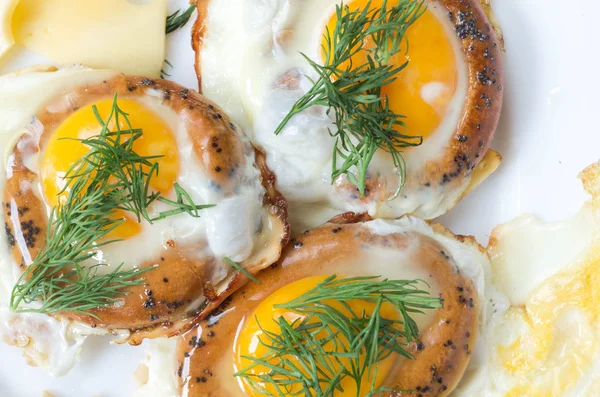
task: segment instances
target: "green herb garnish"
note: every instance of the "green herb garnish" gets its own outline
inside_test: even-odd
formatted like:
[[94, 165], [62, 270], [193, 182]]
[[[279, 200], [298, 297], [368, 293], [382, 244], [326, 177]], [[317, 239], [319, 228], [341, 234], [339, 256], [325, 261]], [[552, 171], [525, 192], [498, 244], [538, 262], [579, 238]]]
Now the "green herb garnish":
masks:
[[169, 34], [176, 30], [180, 29], [187, 24], [196, 7], [196, 6], [192, 4], [183, 12], [180, 10], [175, 11], [172, 15], [167, 16], [166, 23], [166, 34]]
[[[364, 277], [341, 279], [331, 276], [306, 293], [287, 303], [274, 305], [274, 307], [290, 310], [301, 315], [301, 319], [289, 323], [283, 316], [273, 319], [279, 327], [278, 332], [270, 332], [261, 327], [263, 334], [259, 343], [269, 351], [261, 358], [244, 356], [251, 364], [237, 372], [234, 376], [242, 377], [247, 385], [259, 394], [275, 397], [287, 395], [298, 396], [331, 397], [341, 389], [340, 382], [347, 378], [356, 383], [357, 391], [361, 390], [364, 379], [371, 379], [371, 383], [364, 386], [369, 388], [368, 396], [390, 389], [376, 388], [375, 377], [379, 363], [394, 353], [412, 360], [412, 355], [406, 350], [407, 344], [416, 340], [418, 336], [418, 327], [411, 315], [442, 306], [441, 300], [430, 296], [429, 292], [418, 288], [425, 283], [417, 280], [382, 280], [378, 277]], [[375, 305], [372, 314], [357, 313], [351, 308], [350, 301], [363, 300]], [[399, 313], [399, 319], [382, 318], [381, 309], [383, 304], [391, 304]], [[269, 369], [263, 373], [252, 371], [257, 367]]]
[[[141, 156], [133, 150], [133, 143], [143, 135], [142, 130], [132, 128], [126, 113], [119, 108], [115, 94], [112, 109], [106, 121], [102, 119], [96, 106], [91, 107], [102, 128], [100, 134], [86, 139], [75, 139], [90, 147], [90, 151], [69, 169], [65, 177], [66, 184], [60, 194], [66, 193], [66, 199], [53, 208], [49, 216], [45, 244], [13, 288], [10, 304], [11, 310], [18, 312], [31, 312], [52, 313], [67, 311], [88, 314], [91, 309], [114, 304], [125, 288], [143, 283], [140, 274], [153, 268], [122, 270], [123, 262], [108, 273], [99, 272], [105, 264], [85, 265], [86, 261], [93, 259], [101, 248], [116, 241], [105, 238], [126, 220], [115, 216], [115, 211], [120, 210], [134, 214], [139, 222], [143, 219], [151, 223], [169, 216], [185, 213], [197, 218], [200, 210], [213, 205], [196, 205], [182, 187], [175, 183], [176, 200], [167, 199], [158, 192], [150, 192], [150, 181], [159, 173], [157, 159], [163, 156]], [[156, 200], [174, 207], [153, 217], [148, 212], [148, 207]], [[108, 129], [112, 121], [115, 131]], [[34, 306], [21, 307], [22, 303]]]
[[240, 265], [234, 261], [227, 257], [225, 257], [224, 260], [237, 270], [243, 274], [249, 279], [254, 282], [258, 284], [261, 282], [257, 279]]
[[[311, 89], [297, 101], [289, 113], [281, 122], [274, 133], [278, 135], [293, 116], [314, 106], [326, 106], [334, 118], [334, 128], [330, 128], [330, 134], [336, 138], [333, 153], [332, 182], [344, 174], [348, 181], [357, 186], [362, 197], [365, 192], [365, 182], [369, 165], [376, 151], [380, 148], [390, 153], [400, 181], [396, 196], [405, 182], [406, 174], [405, 163], [400, 150], [422, 144], [422, 137], [407, 135], [401, 131], [405, 129], [404, 116], [390, 110], [387, 97], [382, 95], [382, 88], [395, 81], [396, 75], [406, 67], [408, 61], [398, 66], [390, 65], [390, 59], [400, 53], [409, 50], [405, 35], [408, 28], [425, 12], [424, 0], [400, 0], [397, 5], [389, 8], [384, 0], [381, 7], [371, 7], [371, 1], [363, 8], [352, 11], [346, 4], [336, 6], [336, 25], [332, 32], [326, 30], [323, 50], [325, 59], [323, 65], [302, 54], [318, 75]], [[357, 64], [353, 57], [358, 54], [365, 57], [365, 63]], [[374, 46], [368, 46], [367, 42], [372, 42]]]
[[166, 79], [166, 78], [171, 76], [171, 74], [167, 72], [167, 70], [172, 69], [173, 66], [168, 59], [165, 59], [164, 61], [165, 67], [164, 65], [162, 70], [161, 68], [160, 74], [160, 78], [162, 79]]

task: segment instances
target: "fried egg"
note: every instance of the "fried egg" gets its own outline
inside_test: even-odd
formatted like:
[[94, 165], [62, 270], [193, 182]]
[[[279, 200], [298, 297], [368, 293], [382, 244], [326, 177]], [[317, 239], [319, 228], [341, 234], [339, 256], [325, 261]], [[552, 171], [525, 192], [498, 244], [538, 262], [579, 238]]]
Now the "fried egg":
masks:
[[[341, 3], [337, 0], [272, 0], [268, 1], [200, 0], [194, 40], [197, 54], [196, 66], [203, 94], [215, 101], [251, 132], [251, 139], [266, 150], [269, 167], [277, 174], [278, 185], [289, 201], [291, 221], [294, 228], [313, 227], [342, 212], [368, 213], [372, 217], [394, 218], [408, 213], [427, 219], [435, 218], [448, 210], [465, 194], [494, 170], [500, 161], [499, 154], [487, 150], [496, 128], [502, 103], [502, 65], [495, 35], [478, 1], [427, 1], [427, 10], [407, 32], [409, 47], [407, 55], [393, 60], [394, 66], [409, 60], [408, 66], [397, 75], [398, 79], [384, 89], [393, 110], [407, 116], [407, 134], [424, 137], [423, 145], [403, 151], [408, 173], [399, 197], [393, 199], [400, 183], [390, 155], [382, 150], [375, 154], [367, 174], [367, 193], [361, 198], [354, 186], [341, 176], [331, 183], [332, 155], [335, 139], [329, 133], [333, 116], [323, 107], [314, 107], [294, 116], [278, 136], [273, 132], [298, 99], [311, 88], [311, 80], [317, 77], [301, 53], [313, 60], [322, 60], [323, 33], [335, 24], [335, 7]], [[366, 0], [356, 0], [343, 3], [354, 9], [367, 6]], [[381, 7], [382, 0], [371, 1], [371, 7]]]
[[[240, 274], [224, 257], [230, 258], [251, 273], [256, 273], [277, 260], [288, 237], [284, 198], [273, 188], [273, 176], [264, 163], [264, 155], [253, 148], [241, 131], [218, 107], [196, 93], [168, 81], [126, 76], [113, 71], [73, 67], [57, 70], [53, 68], [35, 68], [0, 77], [0, 114], [3, 158], [1, 175], [6, 235], [1, 236], [0, 269], [3, 282], [0, 294], [1, 329], [8, 342], [32, 349], [29, 355], [37, 364], [52, 366], [52, 351], [61, 349], [66, 353], [76, 351], [85, 334], [111, 332], [132, 344], [139, 344], [143, 338], [175, 335], [192, 326], [197, 316], [217, 305], [244, 282]], [[48, 214], [64, 197], [64, 174], [88, 149], [76, 140], [97, 135], [101, 129], [92, 107], [106, 120], [116, 92], [121, 110], [128, 112], [132, 128], [142, 129], [143, 135], [134, 148], [140, 155], [159, 156], [159, 171], [150, 188], [175, 201], [174, 183], [186, 190], [196, 204], [216, 204], [200, 212], [200, 219], [184, 213], [152, 222], [139, 221], [123, 211], [113, 215], [126, 221], [108, 237], [120, 240], [98, 249], [86, 265], [101, 265], [101, 272], [109, 272], [123, 262], [127, 268], [153, 268], [144, 274], [144, 284], [130, 287], [116, 304], [91, 310], [89, 316], [65, 311], [54, 317], [36, 314], [17, 314], [8, 312], [8, 302], [12, 288], [25, 268], [30, 265], [45, 241]], [[155, 202], [147, 209], [152, 217], [166, 209], [165, 203]]]
[[592, 200], [584, 205], [577, 214], [561, 222], [545, 222], [531, 215], [525, 215], [495, 228], [491, 236], [488, 249], [492, 262], [493, 275], [496, 287], [509, 298], [510, 307], [498, 307], [489, 319], [485, 339], [485, 353], [480, 361], [470, 369], [458, 389], [456, 396], [484, 395], [493, 397], [542, 396], [595, 396], [600, 394], [600, 332], [599, 324], [600, 246], [600, 163], [589, 167], [580, 174], [585, 188], [592, 196]]
[[[473, 239], [455, 236], [440, 225], [431, 226], [418, 218], [404, 217], [398, 220], [376, 220], [359, 223], [357, 218], [338, 223], [330, 223], [296, 236], [286, 248], [277, 266], [261, 272], [257, 278], [260, 284], [252, 282], [247, 284], [178, 341], [176, 366], [160, 376], [160, 384], [177, 384], [178, 394], [163, 395], [206, 396], [260, 396], [233, 374], [245, 365], [246, 357], [261, 357], [261, 345], [258, 341], [264, 332], [273, 331], [273, 319], [279, 316], [290, 318], [297, 314], [273, 307], [278, 303], [288, 302], [315, 286], [326, 277], [336, 274], [343, 277], [366, 276], [379, 276], [390, 279], [421, 279], [427, 282], [430, 294], [443, 298], [443, 307], [414, 316], [420, 328], [419, 340], [410, 344], [408, 348], [416, 360], [407, 360], [393, 355], [382, 362], [376, 376], [377, 386], [419, 390], [426, 396], [443, 396], [449, 394], [461, 377], [471, 357], [475, 354], [479, 325], [485, 322], [488, 287], [489, 261], [485, 252]], [[155, 350], [155, 355], [145, 364], [147, 368], [154, 368], [159, 360], [166, 360], [164, 354]], [[350, 303], [355, 310], [369, 312], [373, 307], [359, 301]], [[158, 384], [159, 374], [148, 372], [147, 384]], [[343, 395], [356, 395], [353, 385], [345, 384]]]

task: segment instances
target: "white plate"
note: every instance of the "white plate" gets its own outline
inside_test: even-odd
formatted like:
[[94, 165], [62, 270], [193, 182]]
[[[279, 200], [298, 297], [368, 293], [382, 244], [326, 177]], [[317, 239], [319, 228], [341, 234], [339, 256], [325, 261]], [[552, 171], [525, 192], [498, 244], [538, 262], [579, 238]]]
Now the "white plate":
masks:
[[[568, 5], [558, 0], [495, 0], [493, 6], [504, 31], [507, 52], [504, 58], [506, 78], [505, 103], [501, 123], [492, 146], [503, 154], [504, 160], [498, 171], [441, 220], [456, 233], [475, 235], [481, 244], [486, 244], [490, 232], [495, 225], [511, 219], [524, 212], [534, 213], [548, 220], [561, 219], [577, 211], [585, 196], [576, 175], [580, 170], [600, 158], [600, 129], [596, 118], [600, 113], [597, 109], [600, 80], [595, 75], [600, 59], [597, 49], [597, 17], [600, 13], [600, 2], [593, 0], [571, 0]], [[91, 338], [84, 347], [79, 364], [66, 376], [56, 379], [50, 378], [38, 369], [27, 366], [18, 349], [0, 343], [0, 397], [39, 397], [45, 389], [60, 397], [119, 397], [131, 395], [134, 385], [130, 377], [144, 355], [143, 348], [107, 345], [105, 338]], [[196, 88], [188, 27], [169, 36], [168, 57], [173, 66], [171, 79], [190, 88]], [[24, 54], [7, 65], [3, 72], [43, 61], [30, 54]], [[171, 0], [171, 9], [186, 5], [185, 0]]]

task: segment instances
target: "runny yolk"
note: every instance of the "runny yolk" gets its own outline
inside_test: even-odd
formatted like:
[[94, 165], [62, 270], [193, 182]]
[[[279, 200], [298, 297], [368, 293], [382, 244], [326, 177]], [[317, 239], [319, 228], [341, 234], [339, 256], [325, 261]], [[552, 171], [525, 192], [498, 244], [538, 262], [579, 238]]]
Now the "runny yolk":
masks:
[[[54, 207], [66, 198], [68, 191], [61, 192], [66, 183], [64, 177], [73, 164], [87, 153], [91, 149], [79, 141], [71, 140], [88, 138], [100, 133], [101, 127], [92, 110], [92, 103], [78, 110], [57, 127], [47, 144], [42, 160], [40, 171], [43, 190], [47, 206]], [[153, 161], [158, 163], [159, 173], [151, 178], [151, 188], [165, 194], [172, 188], [178, 174], [178, 155], [177, 144], [173, 133], [168, 125], [155, 113], [137, 101], [132, 100], [120, 99], [117, 104], [127, 114], [133, 129], [142, 129], [143, 135], [133, 144], [133, 150], [141, 156], [164, 156]], [[119, 210], [115, 212], [115, 218], [125, 218], [125, 222], [110, 233], [110, 237], [122, 239], [133, 236], [141, 231], [141, 226], [133, 214]], [[94, 104], [103, 120], [107, 120], [113, 104], [113, 99], [108, 99]], [[129, 129], [124, 120], [120, 119], [120, 126], [123, 131]], [[114, 131], [115, 123], [109, 126], [110, 130]]]
[[[408, 66], [397, 74], [397, 80], [382, 89], [382, 95], [388, 97], [390, 109], [396, 113], [406, 116], [405, 122], [407, 127], [406, 133], [413, 136], [428, 137], [439, 127], [447, 112], [451, 101], [457, 89], [458, 81], [457, 61], [452, 44], [442, 23], [432, 11], [427, 10], [406, 32], [406, 38], [408, 42], [408, 53], [403, 51], [391, 58], [390, 65], [399, 66], [409, 60]], [[363, 9], [367, 6], [368, 0], [354, 0], [346, 3], [351, 10]], [[366, 54], [362, 52], [355, 55], [352, 59], [354, 65], [366, 64]], [[338, 18], [334, 13], [327, 25], [329, 31], [333, 32]], [[381, 7], [384, 0], [372, 0], [370, 7], [372, 9]], [[389, 0], [387, 4], [388, 9], [398, 4], [398, 0]], [[365, 45], [365, 49], [373, 48], [374, 44], [370, 38]]]
[[[248, 367], [254, 363], [246, 357], [263, 358], [269, 350], [261, 342], [270, 342], [267, 333], [281, 334], [280, 327], [274, 320], [282, 316], [291, 324], [295, 320], [303, 318], [301, 314], [273, 306], [277, 304], [288, 303], [314, 288], [321, 282], [325, 280], [326, 276], [314, 276], [298, 280], [284, 286], [272, 293], [261, 302], [247, 320], [239, 332], [234, 347], [235, 372]], [[391, 370], [398, 356], [392, 354], [379, 363], [377, 371], [373, 371], [363, 377], [361, 381], [361, 395], [366, 395], [373, 383], [373, 374], [375, 378], [375, 388], [380, 387]], [[348, 396], [353, 397], [357, 395], [356, 382], [347, 376], [339, 382], [342, 389], [335, 392], [336, 397]], [[353, 313], [371, 315], [375, 309], [375, 304], [359, 300], [347, 302]], [[380, 309], [381, 317], [389, 319], [399, 319], [399, 314], [396, 308], [386, 302]], [[244, 377], [240, 377], [244, 391], [248, 395], [254, 397], [261, 397], [265, 395], [252, 388]], [[253, 375], [268, 374], [270, 369], [262, 365], [257, 365], [248, 372]], [[298, 385], [287, 388], [288, 395], [298, 395], [303, 389]], [[347, 310], [338, 302], [326, 302], [338, 310], [349, 314]], [[261, 386], [273, 395], [278, 395], [274, 386], [270, 384], [262, 384]], [[325, 349], [333, 350], [333, 344], [325, 344]], [[342, 364], [347, 368], [348, 360], [342, 359]], [[341, 368], [340, 364], [334, 363], [336, 371]], [[293, 357], [287, 357], [291, 362], [298, 361]], [[277, 365], [278, 360], [272, 360], [271, 364]], [[341, 340], [346, 347], [347, 341]], [[325, 388], [327, 384], [320, 385]], [[324, 331], [322, 337], [326, 336]]]

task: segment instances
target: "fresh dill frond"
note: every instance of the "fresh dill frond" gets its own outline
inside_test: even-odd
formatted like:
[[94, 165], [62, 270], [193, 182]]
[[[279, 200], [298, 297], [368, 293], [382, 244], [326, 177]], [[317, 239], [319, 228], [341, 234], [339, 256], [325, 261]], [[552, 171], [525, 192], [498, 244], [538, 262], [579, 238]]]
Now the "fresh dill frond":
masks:
[[[123, 270], [123, 262], [108, 273], [99, 272], [105, 264], [86, 265], [87, 261], [92, 260], [103, 247], [116, 241], [107, 239], [110, 233], [125, 221], [122, 217], [115, 216], [115, 211], [122, 210], [135, 215], [138, 221], [144, 220], [151, 222], [184, 212], [198, 218], [198, 211], [213, 205], [196, 205], [184, 189], [175, 183], [176, 201], [162, 197], [161, 193], [150, 191], [151, 179], [159, 174], [156, 160], [163, 156], [142, 156], [133, 151], [133, 145], [143, 134], [142, 130], [133, 128], [126, 113], [118, 105], [116, 93], [110, 114], [106, 120], [102, 119], [96, 106], [91, 107], [102, 129], [99, 135], [84, 139], [75, 139], [90, 148], [89, 152], [75, 163], [66, 173], [64, 187], [60, 194], [66, 194], [66, 198], [50, 211], [45, 244], [14, 286], [10, 303], [11, 310], [17, 312], [30, 312], [53, 313], [65, 311], [87, 314], [92, 309], [113, 304], [125, 288], [143, 283], [139, 275], [153, 268]], [[170, 205], [172, 209], [151, 217], [147, 207], [157, 200]], [[109, 125], [114, 125], [115, 131], [109, 130]]]
[[172, 68], [173, 66], [168, 59], [165, 59], [163, 63], [167, 65], [162, 67], [164, 68], [160, 70], [160, 78], [163, 79], [164, 79], [171, 76], [172, 75], [168, 73], [167, 70]]
[[[405, 134], [405, 116], [392, 111], [387, 97], [382, 95], [382, 89], [396, 80], [396, 75], [407, 66], [408, 61], [396, 66], [389, 63], [392, 57], [408, 50], [406, 31], [426, 10], [423, 0], [400, 0], [398, 4], [389, 8], [384, 0], [381, 7], [371, 7], [371, 0], [364, 8], [353, 10], [343, 4], [336, 6], [336, 25], [332, 32], [328, 28], [324, 35], [323, 53], [325, 58], [323, 64], [315, 61], [302, 54], [318, 76], [307, 93], [298, 100], [276, 129], [274, 134], [279, 134], [292, 117], [314, 106], [328, 107], [328, 113], [333, 115], [334, 125], [329, 132], [335, 139], [332, 168], [332, 183], [340, 176], [345, 175], [348, 181], [356, 186], [362, 197], [365, 193], [365, 183], [370, 162], [379, 148], [389, 153], [399, 176], [399, 186], [394, 197], [398, 195], [406, 178], [405, 163], [401, 152], [403, 148], [417, 146], [422, 143], [422, 137]], [[361, 65], [353, 57], [358, 55], [366, 59]], [[369, 41], [375, 45], [369, 46]]]
[[224, 260], [237, 270], [243, 274], [249, 279], [254, 282], [258, 284], [261, 282], [257, 279], [239, 264], [227, 257], [225, 257]]
[[166, 18], [166, 34], [172, 33], [172, 32], [181, 28], [187, 24], [191, 17], [196, 7], [193, 3], [185, 11], [181, 12], [183, 10], [178, 10], [173, 13]]
[[[276, 332], [268, 331], [260, 325], [263, 333], [258, 342], [268, 350], [262, 357], [244, 356], [251, 364], [237, 372], [235, 376], [242, 377], [250, 388], [261, 394], [272, 397], [279, 397], [285, 395], [325, 397], [333, 397], [335, 392], [341, 390], [340, 381], [350, 378], [356, 385], [357, 393], [364, 389], [363, 384], [364, 379], [371, 379], [370, 383], [364, 386], [369, 388], [369, 396], [391, 389], [376, 387], [375, 376], [380, 362], [394, 354], [410, 359], [414, 358], [406, 348], [409, 343], [417, 340], [419, 330], [412, 315], [443, 306], [441, 300], [430, 296], [429, 292], [418, 287], [425, 282], [417, 280], [382, 280], [378, 277], [365, 277], [338, 279], [335, 275], [329, 277], [309, 291], [289, 302], [274, 305], [275, 308], [284, 309], [300, 314], [300, 319], [290, 322], [283, 316], [273, 319], [278, 327]], [[375, 304], [372, 314], [354, 312], [350, 302], [359, 300]], [[399, 313], [399, 319], [389, 319], [382, 316], [381, 307], [385, 304], [391, 304]], [[269, 369], [262, 373], [254, 370], [258, 367]]]

